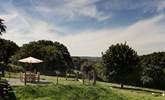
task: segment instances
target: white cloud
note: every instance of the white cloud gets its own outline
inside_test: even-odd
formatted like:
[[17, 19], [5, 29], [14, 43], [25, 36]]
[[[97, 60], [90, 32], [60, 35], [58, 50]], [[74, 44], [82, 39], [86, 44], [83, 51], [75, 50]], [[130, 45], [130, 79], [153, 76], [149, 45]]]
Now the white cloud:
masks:
[[[75, 21], [75, 18], [79, 18], [79, 16], [85, 16], [97, 19], [98, 20], [102, 20], [100, 21], [107, 19], [111, 17], [110, 15], [104, 15], [103, 12], [97, 10], [95, 3], [99, 1], [100, 0], [62, 0], [64, 1], [59, 3], [55, 5], [53, 5], [43, 3], [45, 2], [41, 2], [36, 6], [36, 10], [37, 10], [42, 13], [44, 17], [45, 15], [44, 16], [43, 12], [47, 13], [51, 13], [51, 14], [53, 13], [56, 17], [56, 15], [58, 16], [65, 17], [65, 19], [69, 21], [74, 19]], [[53, 4], [53, 1], [52, 3]], [[55, 1], [54, 3], [55, 4]]]
[[157, 10], [160, 11], [165, 9], [165, 0], [164, 2], [163, 0], [159, 2], [157, 6]]
[[25, 43], [29, 43], [27, 42], [37, 40], [44, 39], [51, 39], [49, 40], [55, 39], [59, 37], [58, 33], [52, 32], [49, 30], [53, 29], [66, 31], [64, 29], [54, 25], [53, 26], [44, 21], [42, 21], [34, 19], [27, 15], [23, 12], [16, 9], [15, 10], [11, 10], [11, 11], [7, 13], [2, 15], [2, 16], [0, 15], [4, 20], [5, 18], [5, 23], [7, 27], [7, 33], [2, 36], [4, 38], [6, 38], [12, 40], [16, 42], [20, 45], [24, 44]]

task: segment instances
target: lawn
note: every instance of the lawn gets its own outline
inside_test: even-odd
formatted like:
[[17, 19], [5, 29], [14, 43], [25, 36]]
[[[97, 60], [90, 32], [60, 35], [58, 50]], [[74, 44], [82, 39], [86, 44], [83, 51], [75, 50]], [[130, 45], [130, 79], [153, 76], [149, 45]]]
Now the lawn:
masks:
[[95, 86], [91, 86], [93, 85], [86, 83], [84, 86], [81, 82], [77, 81], [73, 81], [75, 80], [73, 79], [64, 80], [66, 79], [61, 77], [59, 79], [59, 84], [56, 84], [56, 77], [48, 76], [41, 76], [41, 78], [49, 81], [51, 83], [49, 84], [34, 85], [30, 84], [26, 86], [13, 86], [14, 91], [18, 100], [165, 100], [165, 97], [161, 96], [162, 90], [159, 90], [144, 88], [130, 86], [126, 86], [126, 88], [124, 89], [120, 89], [118, 84], [115, 84], [103, 82], [97, 82], [97, 85]]
[[22, 87], [14, 87], [15, 92], [18, 100], [24, 100], [26, 97], [26, 100], [127, 100], [124, 96], [124, 95], [118, 93], [110, 89], [107, 89], [102, 87], [96, 86], [96, 87], [88, 85], [66, 85], [60, 84], [58, 85], [54, 84], [50, 84], [45, 86], [41, 85], [38, 85], [34, 86], [30, 85]]

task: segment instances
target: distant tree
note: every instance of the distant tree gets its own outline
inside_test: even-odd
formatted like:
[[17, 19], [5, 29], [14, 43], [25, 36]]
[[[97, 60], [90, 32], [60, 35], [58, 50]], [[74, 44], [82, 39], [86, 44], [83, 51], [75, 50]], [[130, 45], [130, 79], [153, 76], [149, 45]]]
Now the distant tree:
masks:
[[83, 85], [85, 81], [85, 78], [87, 78], [90, 84], [91, 79], [93, 79], [93, 83], [91, 84], [95, 85], [96, 83], [96, 76], [97, 76], [95, 68], [93, 68], [93, 64], [95, 63], [92, 62], [84, 62], [81, 67], [82, 74], [83, 80]]
[[92, 65], [92, 66], [95, 70], [97, 74], [97, 78], [100, 80], [105, 81], [107, 81], [106, 70], [106, 69], [105, 65], [101, 62], [97, 62]]
[[87, 76], [88, 72], [90, 72], [93, 68], [92, 67], [92, 63], [88, 62], [84, 62], [81, 66], [81, 71], [85, 73]]
[[3, 22], [4, 20], [0, 18], [0, 35], [2, 35], [2, 33], [6, 32], [6, 27]]
[[74, 69], [79, 70], [81, 70], [82, 65], [86, 62], [90, 62], [86, 59], [82, 59], [81, 57], [75, 57], [77, 56], [73, 57], [72, 58], [74, 66]]
[[130, 80], [134, 78], [133, 75], [134, 77], [134, 72], [138, 69], [136, 65], [138, 64], [138, 59], [139, 61], [137, 53], [130, 47], [125, 43], [124, 44], [120, 43], [122, 44], [111, 45], [107, 51], [102, 55], [103, 61], [106, 67], [108, 79], [112, 81], [117, 82], [121, 84], [121, 88], [123, 88], [124, 84], [128, 84]]

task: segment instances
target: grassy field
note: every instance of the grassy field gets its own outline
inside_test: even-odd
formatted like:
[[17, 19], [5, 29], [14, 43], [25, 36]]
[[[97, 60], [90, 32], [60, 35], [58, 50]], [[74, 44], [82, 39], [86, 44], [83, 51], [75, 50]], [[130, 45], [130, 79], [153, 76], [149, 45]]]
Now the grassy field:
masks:
[[[93, 85], [86, 83], [84, 86], [81, 82], [77, 81], [73, 81], [75, 80], [73, 79], [64, 80], [66, 79], [61, 77], [59, 79], [59, 83], [57, 86], [56, 81], [56, 77], [48, 76], [41, 76], [42, 79], [47, 80], [51, 83], [47, 84], [40, 84], [36, 85], [30, 84], [26, 86], [13, 86], [14, 91], [18, 100], [165, 100], [165, 97], [161, 96], [161, 95], [163, 91], [161, 90], [152, 89], [129, 86], [125, 86], [127, 87], [124, 89], [120, 89], [118, 84], [107, 83], [103, 82], [97, 82], [97, 85], [95, 86], [91, 86]], [[18, 76], [13, 77], [15, 78], [19, 77], [19, 74], [14, 74]]]

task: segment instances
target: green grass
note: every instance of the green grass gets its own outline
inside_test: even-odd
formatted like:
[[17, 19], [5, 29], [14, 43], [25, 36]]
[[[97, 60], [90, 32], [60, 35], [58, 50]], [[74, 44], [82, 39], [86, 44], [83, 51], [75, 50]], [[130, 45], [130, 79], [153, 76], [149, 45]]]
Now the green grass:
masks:
[[126, 98], [120, 94], [110, 89], [97, 86], [80, 85], [64, 85], [60, 84], [60, 85], [51, 84], [49, 85], [44, 86], [39, 85], [33, 86], [31, 85], [22, 87], [14, 87], [15, 92], [18, 99], [19, 100], [24, 100], [26, 97], [26, 100], [127, 100], [127, 98]]
[[116, 91], [119, 93], [121, 93], [130, 100], [165, 100], [165, 97], [161, 96], [161, 94], [153, 94], [149, 92], [140, 91], [130, 90], [120, 90], [122, 89]]
[[[51, 82], [50, 84], [38, 85], [32, 85], [30, 84], [26, 86], [14, 86], [13, 88], [15, 92], [16, 96], [18, 100], [165, 100], [165, 97], [161, 96], [162, 90], [160, 90], [144, 88], [130, 86], [126, 86], [126, 88], [124, 89], [120, 89], [118, 84], [115, 84], [103, 82], [97, 82], [97, 84], [96, 86], [92, 86], [91, 84], [86, 83], [86, 85], [81, 85], [83, 84], [77, 81], [74, 81], [74, 79], [71, 79], [65, 80], [65, 78], [59, 77], [59, 83], [60, 84], [56, 85], [56, 77], [48, 76], [43, 76], [42, 74], [41, 79], [49, 80], [47, 81]], [[18, 77], [18, 74], [14, 74], [17, 75]]]
[[125, 86], [125, 88], [123, 89], [121, 89], [119, 84], [109, 83], [101, 82], [99, 82], [97, 83], [105, 88], [108, 87], [112, 87], [112, 91], [113, 90], [120, 94], [124, 95], [124, 97], [125, 97], [129, 100], [165, 100], [165, 97], [162, 96], [162, 93], [165, 92], [165, 91], [161, 90], [146, 88], [139, 87], [129, 86]]

